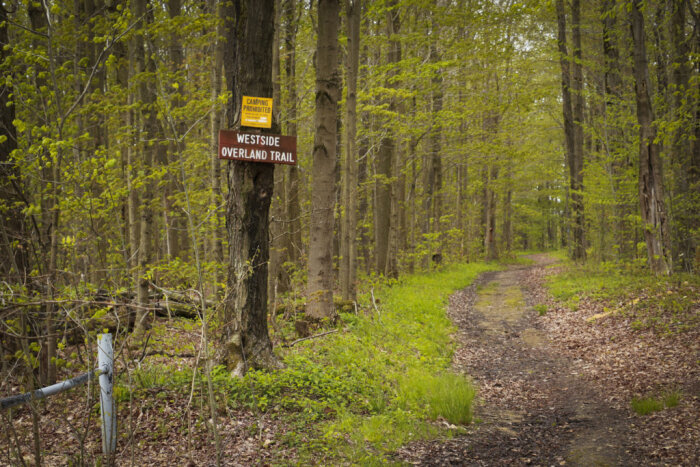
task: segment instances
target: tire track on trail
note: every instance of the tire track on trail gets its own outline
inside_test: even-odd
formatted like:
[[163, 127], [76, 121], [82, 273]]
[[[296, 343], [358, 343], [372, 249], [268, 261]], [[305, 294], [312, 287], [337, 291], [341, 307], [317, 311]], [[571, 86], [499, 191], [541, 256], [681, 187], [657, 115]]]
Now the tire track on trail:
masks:
[[528, 287], [527, 276], [533, 269], [554, 262], [547, 255], [535, 255], [536, 266], [521, 267], [485, 274], [471, 286], [454, 294], [450, 300], [448, 313], [459, 329], [457, 336], [458, 345], [453, 362], [455, 370], [471, 375], [479, 391], [475, 405], [475, 420], [468, 434], [449, 440], [413, 443], [396, 452], [401, 461], [419, 465], [634, 465], [628, 446], [629, 431], [627, 417], [606, 403], [603, 396], [575, 370], [571, 360], [558, 353], [548, 345], [548, 339], [537, 320], [533, 295]]

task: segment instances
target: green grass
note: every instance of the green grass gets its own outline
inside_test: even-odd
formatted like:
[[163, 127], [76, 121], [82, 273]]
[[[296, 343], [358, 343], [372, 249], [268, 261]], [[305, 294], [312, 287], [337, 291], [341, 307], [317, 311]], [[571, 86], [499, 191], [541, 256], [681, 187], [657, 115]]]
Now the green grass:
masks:
[[398, 400], [402, 407], [409, 410], [425, 411], [430, 419], [436, 420], [441, 418], [452, 424], [458, 425], [469, 424], [472, 420], [472, 401], [475, 395], [475, 390], [471, 382], [464, 376], [450, 372], [446, 372], [436, 375], [421, 373], [408, 375], [399, 382]]
[[636, 398], [632, 399], [631, 404], [633, 409], [637, 414], [642, 415], [647, 415], [654, 412], [662, 410], [664, 407], [664, 402], [658, 400], [653, 397], [647, 397], [643, 398]]
[[537, 311], [539, 316], [545, 316], [547, 313], [548, 309], [547, 305], [543, 304], [538, 304], [534, 306], [534, 310]]
[[680, 403], [681, 397], [681, 393], [678, 391], [674, 391], [667, 393], [664, 397], [664, 403], [665, 407], [670, 408], [677, 407]]
[[647, 415], [651, 413], [663, 410], [665, 408], [672, 408], [679, 405], [681, 398], [681, 393], [677, 391], [670, 391], [664, 395], [661, 399], [650, 396], [639, 398], [633, 398], [631, 402], [631, 406], [636, 413], [640, 415]]
[[290, 433], [281, 441], [296, 448], [302, 463], [328, 464], [345, 463], [366, 465], [387, 462], [385, 455], [412, 440], [450, 434], [430, 420], [443, 419], [454, 425], [462, 425], [471, 422], [471, 405], [475, 391], [467, 377], [449, 372], [454, 346], [451, 336], [455, 330], [445, 313], [447, 299], [452, 292], [468, 285], [482, 272], [495, 269], [496, 265], [474, 264], [451, 266], [430, 274], [403, 277], [398, 283], [374, 292], [380, 303], [380, 315], [375, 314], [364, 296], [366, 315], [341, 314], [343, 330], [333, 335], [300, 343], [283, 355], [287, 369], [272, 373], [251, 371], [242, 379], [231, 379], [220, 370], [215, 376], [217, 385], [231, 404], [238, 404], [284, 418], [290, 424], [297, 426], [300, 433]]

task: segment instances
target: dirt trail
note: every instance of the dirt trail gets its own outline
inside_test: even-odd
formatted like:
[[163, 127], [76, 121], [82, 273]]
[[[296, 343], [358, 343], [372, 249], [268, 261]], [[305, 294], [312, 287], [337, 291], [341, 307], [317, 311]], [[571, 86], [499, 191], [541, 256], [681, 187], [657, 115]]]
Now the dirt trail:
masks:
[[[479, 389], [479, 398], [475, 410], [475, 422], [468, 435], [447, 441], [420, 443], [404, 448], [398, 453], [402, 461], [423, 465], [584, 465], [637, 465], [626, 448], [628, 435], [627, 417], [605, 403], [603, 397], [573, 369], [572, 361], [554, 351], [548, 344], [548, 338], [539, 325], [526, 278], [532, 267], [516, 267], [508, 270], [485, 275], [471, 287], [454, 295], [450, 301], [449, 314], [459, 328], [457, 349], [454, 361], [456, 369], [472, 376]], [[545, 255], [537, 255], [532, 258], [540, 265], [553, 261]]]

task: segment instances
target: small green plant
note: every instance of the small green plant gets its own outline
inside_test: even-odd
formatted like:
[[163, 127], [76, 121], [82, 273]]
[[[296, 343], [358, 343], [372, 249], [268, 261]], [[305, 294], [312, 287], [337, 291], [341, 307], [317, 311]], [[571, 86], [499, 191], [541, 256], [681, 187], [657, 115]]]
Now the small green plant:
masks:
[[649, 397], [640, 398], [636, 398], [632, 399], [631, 404], [633, 409], [637, 414], [642, 415], [647, 415], [654, 412], [662, 410], [664, 407], [664, 402], [657, 399], [653, 397], [649, 396]]
[[671, 391], [664, 396], [664, 405], [668, 408], [670, 408], [678, 406], [680, 402], [681, 398], [681, 393], [678, 391]]
[[453, 424], [459, 425], [470, 423], [472, 419], [472, 402], [475, 395], [475, 390], [471, 382], [461, 375], [447, 372], [436, 375], [415, 372], [406, 376], [399, 382], [398, 400], [402, 407], [408, 410], [415, 410], [424, 411], [429, 418], [434, 419], [442, 418]]
[[548, 309], [547, 305], [543, 304], [538, 304], [534, 306], [534, 310], [537, 311], [539, 316], [545, 316], [547, 313]]
[[463, 376], [452, 373], [445, 373], [432, 379], [427, 400], [429, 409], [429, 416], [434, 419], [441, 417], [453, 424], [467, 424], [471, 422], [472, 418], [472, 402], [476, 392], [470, 381], [466, 380]]

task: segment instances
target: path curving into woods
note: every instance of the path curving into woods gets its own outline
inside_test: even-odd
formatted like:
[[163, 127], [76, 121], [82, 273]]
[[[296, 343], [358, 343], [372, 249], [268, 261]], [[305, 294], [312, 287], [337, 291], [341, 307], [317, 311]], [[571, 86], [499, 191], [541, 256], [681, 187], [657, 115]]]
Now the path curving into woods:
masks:
[[401, 461], [421, 465], [633, 465], [639, 463], [630, 448], [629, 421], [628, 415], [611, 406], [599, 391], [577, 371], [570, 358], [563, 355], [551, 345], [533, 307], [536, 303], [535, 287], [529, 279], [530, 271], [555, 261], [546, 255], [535, 255], [536, 266], [520, 266], [484, 275], [470, 287], [454, 294], [450, 299], [449, 315], [458, 327], [458, 344], [453, 363], [456, 370], [471, 375], [478, 388], [478, 400], [475, 407], [475, 420], [468, 434], [451, 440], [414, 443], [401, 449], [397, 454]]

